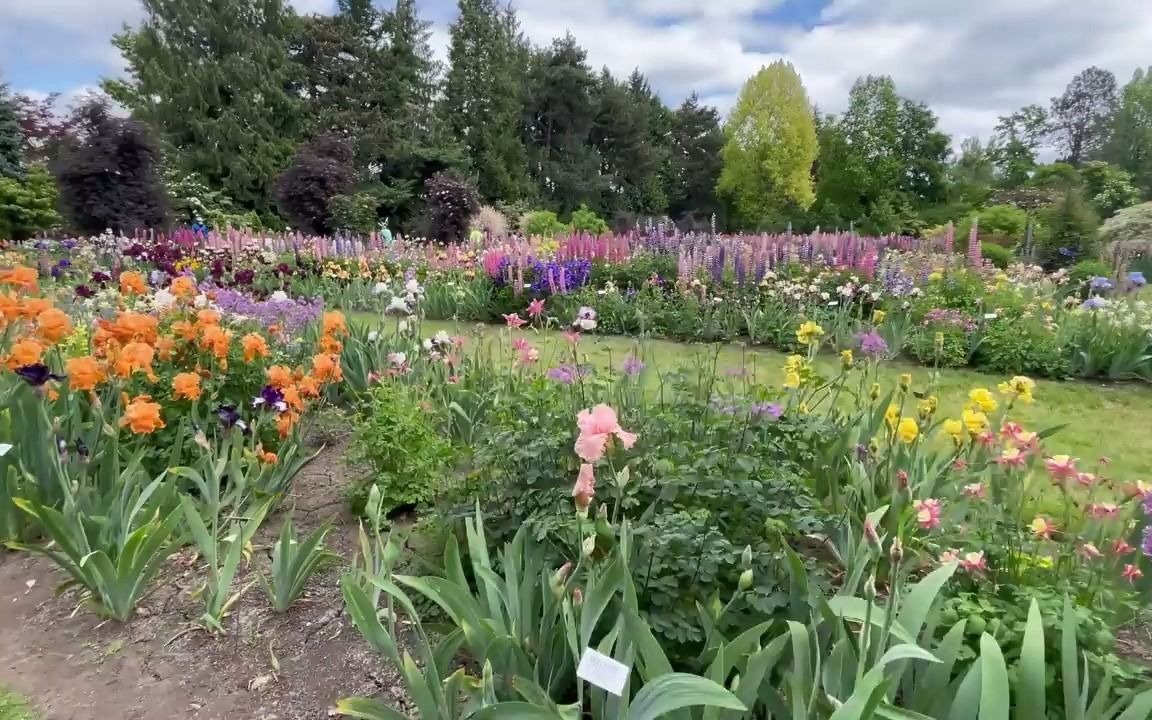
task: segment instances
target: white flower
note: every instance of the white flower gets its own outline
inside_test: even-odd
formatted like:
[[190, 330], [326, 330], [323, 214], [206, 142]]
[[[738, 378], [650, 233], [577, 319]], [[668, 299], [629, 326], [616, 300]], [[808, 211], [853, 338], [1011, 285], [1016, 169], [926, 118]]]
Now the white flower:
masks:
[[399, 334], [404, 334], [408, 332], [409, 326], [406, 321], [402, 320], [398, 322], [397, 330]]
[[395, 366], [401, 366], [405, 364], [406, 360], [406, 353], [402, 352], [393, 352], [388, 355], [387, 358], [390, 363]]
[[196, 308], [204, 308], [209, 305], [209, 301], [206, 295], [202, 294], [198, 294], [194, 299], [193, 303]]
[[451, 340], [449, 334], [445, 331], [441, 329], [434, 337], [434, 341], [436, 344], [445, 345], [450, 344]]
[[272, 293], [269, 300], [276, 302], [286, 302], [290, 300], [287, 293], [281, 290], [279, 290]]
[[367, 338], [368, 342], [375, 342], [379, 337], [379, 332], [374, 330], [368, 333]]
[[597, 321], [590, 319], [578, 319], [575, 324], [581, 329], [585, 331], [590, 331], [595, 330], [597, 326]]
[[423, 290], [418, 282], [414, 279], [409, 279], [405, 285], [405, 290], [408, 294], [417, 296], [423, 293]]
[[430, 339], [425, 339], [422, 344], [425, 350], [431, 351], [433, 347], [433, 341]]
[[384, 282], [377, 282], [374, 286], [372, 290], [372, 295], [378, 296], [388, 292], [389, 290], [389, 285]]
[[170, 309], [175, 305], [176, 299], [174, 295], [167, 289], [159, 289], [154, 294], [152, 298], [153, 307], [161, 311], [166, 311]]
[[406, 315], [410, 313], [408, 302], [406, 299], [394, 295], [386, 308], [384, 313], [391, 314], [402, 314]]

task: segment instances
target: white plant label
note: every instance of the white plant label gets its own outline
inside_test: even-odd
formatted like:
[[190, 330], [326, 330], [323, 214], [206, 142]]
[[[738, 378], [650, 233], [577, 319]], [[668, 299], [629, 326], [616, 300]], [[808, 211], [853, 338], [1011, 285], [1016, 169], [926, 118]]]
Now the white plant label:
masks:
[[577, 671], [577, 676], [595, 686], [617, 696], [621, 696], [630, 674], [629, 667], [591, 648], [587, 648], [581, 658]]

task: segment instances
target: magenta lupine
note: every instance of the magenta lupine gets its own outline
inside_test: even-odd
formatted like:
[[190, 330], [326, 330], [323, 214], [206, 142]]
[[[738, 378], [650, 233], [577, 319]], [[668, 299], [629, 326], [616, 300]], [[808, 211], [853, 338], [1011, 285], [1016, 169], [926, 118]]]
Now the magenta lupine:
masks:
[[950, 257], [954, 249], [955, 229], [954, 225], [950, 220], [945, 229], [943, 241], [944, 243], [944, 251]]
[[978, 217], [974, 217], [972, 223], [969, 235], [968, 256], [969, 265], [974, 268], [979, 268], [982, 264], [982, 254], [978, 229]]

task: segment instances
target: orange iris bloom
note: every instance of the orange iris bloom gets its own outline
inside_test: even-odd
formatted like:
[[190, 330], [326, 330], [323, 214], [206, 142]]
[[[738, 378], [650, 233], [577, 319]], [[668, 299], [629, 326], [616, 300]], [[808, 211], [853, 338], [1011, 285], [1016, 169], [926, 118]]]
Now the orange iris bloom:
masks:
[[91, 356], [69, 358], [66, 363], [66, 371], [69, 381], [69, 387], [75, 391], [85, 390], [92, 391], [95, 387], [106, 379], [105, 371], [99, 362]]
[[70, 334], [72, 330], [71, 318], [66, 313], [58, 309], [50, 308], [40, 313], [37, 317], [37, 326], [39, 336], [50, 345], [58, 343]]
[[259, 357], [267, 357], [269, 354], [269, 349], [266, 341], [264, 337], [257, 333], [249, 333], [242, 338], [242, 344], [245, 362], [250, 362]]
[[174, 375], [173, 382], [174, 398], [181, 399], [196, 400], [200, 398], [202, 394], [199, 375], [191, 372], [185, 372]]
[[123, 271], [120, 276], [120, 293], [127, 295], [142, 295], [147, 293], [147, 285], [143, 276], [137, 272], [131, 271]]
[[326, 335], [348, 335], [348, 330], [346, 324], [345, 316], [339, 311], [333, 311], [329, 312], [325, 312], [322, 319], [323, 333]]
[[269, 384], [277, 388], [282, 389], [287, 387], [292, 384], [292, 373], [290, 369], [281, 365], [275, 365], [270, 367], [266, 371], [266, 375]]
[[312, 364], [314, 378], [320, 382], [335, 382], [342, 379], [342, 370], [339, 363], [339, 358], [330, 354], [318, 354], [313, 357]]
[[12, 346], [7, 362], [7, 366], [14, 370], [21, 367], [40, 363], [46, 347], [36, 339], [26, 338], [15, 342]]
[[194, 279], [188, 276], [179, 276], [174, 278], [170, 285], [169, 290], [173, 295], [179, 298], [189, 298], [196, 294], [197, 288]]
[[120, 421], [121, 427], [127, 427], [135, 434], [148, 434], [166, 426], [161, 417], [161, 406], [157, 403], [151, 402], [151, 397], [142, 395], [135, 398], [128, 404]]
[[13, 286], [26, 291], [34, 291], [37, 289], [38, 273], [36, 269], [23, 266], [17, 266], [9, 270], [0, 272], [0, 283]]
[[144, 372], [151, 378], [153, 373], [152, 363], [156, 352], [152, 346], [141, 342], [133, 342], [126, 345], [117, 355], [115, 359], [115, 370], [117, 375], [122, 378], [129, 378], [133, 373]]

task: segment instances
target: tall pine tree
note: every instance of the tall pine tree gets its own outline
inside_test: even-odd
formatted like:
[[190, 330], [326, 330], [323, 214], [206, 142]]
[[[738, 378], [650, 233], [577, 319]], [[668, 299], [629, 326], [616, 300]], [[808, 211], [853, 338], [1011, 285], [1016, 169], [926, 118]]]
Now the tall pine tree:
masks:
[[539, 196], [550, 209], [566, 214], [582, 204], [597, 207], [602, 185], [598, 152], [590, 143], [590, 134], [595, 121], [596, 108], [593, 96], [596, 80], [586, 63], [586, 51], [579, 46], [571, 35], [553, 40], [552, 46], [533, 55], [529, 76], [527, 105], [524, 116], [524, 132], [529, 155], [529, 167], [537, 183]]
[[126, 60], [128, 77], [104, 82], [105, 91], [139, 118], [158, 130], [163, 140], [174, 149], [182, 169], [201, 175], [212, 185], [223, 189], [245, 207], [267, 212], [273, 208], [271, 188], [276, 175], [289, 159], [301, 134], [303, 121], [300, 97], [293, 92], [293, 68], [287, 46], [293, 17], [282, 0], [143, 0], [144, 20], [137, 29], [127, 29], [113, 39]]
[[667, 206], [662, 177], [668, 154], [665, 110], [653, 94], [644, 76], [637, 71], [624, 83], [618, 82], [605, 68], [599, 78], [595, 94], [597, 116], [591, 132], [591, 141], [600, 155], [600, 172], [605, 182], [601, 212], [655, 215], [664, 213]]
[[1120, 102], [1113, 124], [1110, 140], [1106, 148], [1105, 155], [1108, 160], [1126, 170], [1132, 175], [1135, 183], [1147, 198], [1152, 196], [1152, 66], [1146, 69], [1138, 68], [1130, 81], [1123, 89]]
[[9, 93], [7, 85], [0, 83], [0, 177], [22, 179], [24, 175], [24, 150], [25, 140], [17, 116], [15, 103]]
[[486, 200], [514, 201], [534, 194], [527, 171], [527, 153], [519, 131], [519, 123], [524, 104], [527, 67], [527, 50], [514, 12], [510, 7], [502, 9], [492, 0], [459, 0], [459, 16], [451, 27], [450, 68], [445, 81], [443, 112], [446, 127], [464, 146], [475, 174], [481, 197]]
[[721, 152], [724, 142], [718, 113], [714, 107], [701, 105], [697, 96], [693, 93], [673, 114], [671, 120], [671, 152], [667, 176], [667, 193], [669, 200], [669, 214], [676, 220], [690, 216], [690, 220], [701, 225], [707, 224], [711, 216], [720, 212], [721, 206], [716, 197], [716, 187], [722, 168]]

